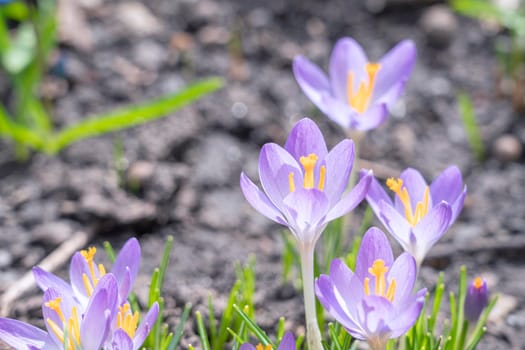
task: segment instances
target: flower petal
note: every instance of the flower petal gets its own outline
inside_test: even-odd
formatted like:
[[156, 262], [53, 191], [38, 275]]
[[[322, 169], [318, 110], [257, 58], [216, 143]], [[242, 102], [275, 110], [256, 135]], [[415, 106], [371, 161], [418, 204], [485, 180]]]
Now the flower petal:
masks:
[[82, 277], [84, 273], [89, 274], [89, 269], [85, 260], [79, 252], [76, 252], [73, 256], [71, 260], [69, 273], [71, 286], [75, 295], [80, 301], [84, 306], [87, 305], [88, 299], [87, 291], [85, 289], [84, 283]]
[[260, 153], [259, 162], [259, 173], [261, 184], [269, 200], [281, 211], [283, 211], [283, 200], [290, 192], [289, 174], [292, 173], [295, 181], [300, 181], [303, 177], [301, 168], [297, 162], [290, 153], [280, 146], [273, 143], [268, 143], [263, 146]]
[[451, 219], [449, 225], [452, 225], [455, 221], [460, 213], [463, 207], [467, 192], [467, 188], [465, 185], [463, 191], [452, 205], [451, 207], [452, 211], [452, 214]]
[[386, 104], [382, 103], [378, 103], [371, 106], [362, 114], [355, 116], [350, 122], [350, 128], [359, 130], [364, 131], [370, 130], [376, 128], [380, 125], [387, 119], [388, 115], [388, 109]]
[[294, 337], [292, 333], [290, 332], [286, 332], [282, 338], [278, 348], [278, 350], [295, 350], [296, 348], [296, 342]]
[[343, 193], [347, 188], [350, 175], [354, 162], [355, 151], [354, 150], [354, 144], [352, 140], [346, 139], [337, 144], [328, 154], [325, 159], [326, 171], [326, 180], [324, 192], [326, 193], [331, 205], [332, 206], [340, 200]]
[[141, 347], [152, 328], [157, 319], [159, 311], [159, 306], [157, 302], [154, 302], [147, 314], [145, 316], [137, 329], [135, 336], [133, 340], [133, 350], [137, 350]]
[[[380, 213], [380, 207], [379, 203], [382, 201], [391, 206], [393, 206], [393, 202], [381, 185], [377, 179], [374, 176], [369, 186], [366, 198], [368, 203], [374, 212], [377, 217], [382, 220]], [[367, 175], [369, 171], [363, 169], [360, 172], [360, 179]]]
[[248, 343], [245, 343], [241, 345], [240, 350], [256, 350], [256, 349], [252, 344]]
[[389, 204], [384, 201], [379, 202], [380, 217], [382, 222], [383, 222], [390, 233], [399, 243], [405, 251], [412, 252], [411, 239], [410, 240], [411, 233], [411, 227], [404, 216], [403, 216], [393, 207]]
[[370, 184], [373, 176], [371, 170], [368, 175], [361, 178], [355, 187], [348, 193], [329, 211], [325, 219], [326, 222], [333, 220], [337, 218], [346, 214], [352, 210], [365, 198]]
[[112, 340], [111, 343], [111, 349], [116, 350], [132, 350], [133, 348], [133, 343], [131, 339], [125, 331], [121, 329], [117, 329], [113, 334]]
[[419, 265], [428, 251], [441, 237], [445, 233], [448, 228], [452, 213], [450, 205], [446, 202], [442, 202], [430, 210], [428, 214], [421, 219], [416, 226], [412, 229], [417, 240], [417, 250], [412, 252]]
[[31, 325], [20, 321], [1, 317], [0, 320], [0, 339], [14, 348], [18, 350], [29, 350], [34, 348], [39, 349], [44, 348], [45, 344], [51, 341], [48, 334], [42, 330]]
[[[286, 151], [294, 157], [299, 165], [301, 156], [307, 156], [312, 153], [317, 155], [320, 161], [324, 159], [328, 152], [324, 138], [318, 126], [309, 118], [303, 118], [295, 124], [288, 137], [284, 147]], [[319, 162], [317, 162], [316, 168], [319, 168]]]
[[319, 108], [323, 111], [321, 96], [325, 93], [330, 93], [330, 84], [326, 75], [319, 67], [303, 56], [296, 56], [293, 61], [293, 66], [292, 66], [294, 75], [297, 82], [307, 97]]
[[[423, 200], [427, 184], [420, 172], [412, 168], [408, 168], [401, 173], [400, 177], [403, 182], [403, 186], [406, 187], [410, 197], [412, 209], [414, 212], [418, 202]], [[396, 194], [395, 199], [395, 204], [396, 208], [400, 213], [404, 213], [405, 209], [398, 196]], [[433, 207], [432, 206], [432, 198], [429, 198], [429, 208]]]
[[240, 185], [243, 193], [246, 199], [252, 206], [255, 209], [260, 213], [272, 220], [283, 225], [287, 225], [286, 221], [282, 215], [272, 202], [268, 198], [265, 193], [260, 190], [243, 172], [240, 178]]
[[411, 297], [406, 306], [399, 310], [397, 316], [390, 320], [389, 325], [392, 331], [391, 338], [396, 338], [404, 334], [414, 325], [418, 318], [424, 305], [425, 297], [427, 290], [424, 288], [416, 293], [416, 295]]
[[393, 313], [393, 306], [386, 298], [379, 296], [371, 295], [365, 297], [361, 303], [359, 303], [358, 308], [360, 309], [359, 316], [359, 321], [363, 326], [367, 335], [367, 340], [371, 340], [372, 338], [381, 339], [387, 338], [391, 330], [388, 322]]
[[66, 282], [57, 276], [40, 268], [40, 267], [35, 266], [32, 270], [35, 281], [41, 290], [45, 292], [48, 288], [52, 288], [56, 290], [60, 294], [65, 294], [72, 295], [73, 291], [70, 285]]
[[338, 100], [347, 101], [347, 89], [348, 75], [351, 71], [354, 75], [353, 81], [354, 85], [353, 87], [354, 91], [358, 88], [360, 82], [366, 78], [365, 67], [368, 62], [366, 55], [362, 48], [354, 39], [347, 37], [338, 40], [333, 49], [330, 60], [330, 81], [333, 94]]
[[319, 225], [321, 221], [325, 216], [329, 207], [328, 197], [323, 192], [316, 189], [303, 189], [301, 188], [290, 194], [285, 198], [284, 202], [290, 215], [288, 221], [293, 232], [297, 235], [297, 239], [304, 242], [315, 242], [321, 232]]
[[[124, 278], [130, 277], [129, 281], [132, 286], [138, 274], [141, 257], [141, 251], [139, 241], [135, 238], [130, 238], [124, 245], [117, 256], [112, 268], [111, 271], [116, 278], [119, 286], [122, 285]], [[127, 293], [122, 299], [127, 299]], [[128, 273], [129, 270], [129, 276], [126, 276]]]
[[394, 85], [388, 90], [371, 103], [376, 104], [385, 104], [387, 108], [390, 112], [402, 95], [405, 89], [406, 81], [398, 83]]
[[346, 102], [333, 97], [325, 93], [322, 97], [322, 103], [324, 108], [323, 112], [331, 119], [342, 127], [345, 128], [350, 128], [353, 120], [359, 116], [358, 112], [356, 111]]
[[410, 254], [405, 252], [396, 259], [388, 272], [387, 279], [390, 285], [394, 279], [395, 280], [396, 286], [393, 302], [395, 306], [404, 304], [407, 298], [411, 297], [417, 275], [417, 268], [415, 260]]
[[414, 42], [410, 40], [404, 40], [399, 43], [386, 54], [379, 62], [381, 66], [376, 78], [376, 82], [374, 92], [375, 97], [379, 98], [386, 93], [395, 85], [401, 82], [405, 82], [408, 78], [414, 66], [417, 54]]
[[463, 185], [462, 176], [460, 170], [455, 166], [451, 166], [446, 169], [434, 180], [430, 186], [430, 193], [434, 202], [437, 203], [444, 201], [452, 205], [460, 195], [463, 189]]
[[374, 279], [368, 270], [373, 264], [375, 260], [380, 259], [384, 261], [386, 266], [392, 266], [394, 260], [392, 250], [389, 242], [385, 234], [380, 229], [373, 227], [368, 229], [363, 238], [357, 255], [355, 273], [358, 278], [362, 281], [368, 276], [373, 283]]

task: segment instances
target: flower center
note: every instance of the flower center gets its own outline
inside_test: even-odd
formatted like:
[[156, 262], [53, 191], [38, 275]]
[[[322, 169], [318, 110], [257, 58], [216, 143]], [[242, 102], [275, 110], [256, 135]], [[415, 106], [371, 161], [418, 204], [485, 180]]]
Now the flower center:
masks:
[[87, 263], [90, 271], [90, 277], [85, 272], [82, 276], [84, 286], [89, 297], [92, 295], [94, 289], [98, 283], [99, 279], [107, 273], [103, 264], [95, 265], [94, 258], [96, 254], [96, 247], [91, 247], [86, 250], [79, 251], [82, 256], [83, 256]]
[[272, 350], [272, 346], [269, 344], [265, 346], [261, 345], [263, 344], [259, 344], [256, 346], [256, 350]]
[[[315, 179], [314, 172], [316, 163], [318, 159], [318, 155], [312, 153], [307, 156], [300, 157], [300, 162], [303, 167], [304, 171], [304, 175], [303, 186], [306, 189], [311, 189], [315, 187]], [[326, 172], [326, 168], [324, 165], [320, 167], [319, 181], [318, 182], [317, 188], [322, 191], [324, 189]], [[294, 192], [295, 190], [294, 174], [292, 171], [288, 176], [290, 192]]]
[[429, 205], [429, 195], [430, 197], [429, 187], [427, 186], [424, 193], [423, 200], [417, 203], [416, 208], [414, 213], [411, 205], [411, 199], [407, 189], [403, 185], [403, 181], [400, 179], [389, 178], [386, 183], [390, 190], [394, 192], [398, 196], [402, 203], [405, 209], [405, 216], [410, 225], [413, 227], [427, 214]]
[[117, 327], [125, 331], [131, 339], [133, 339], [136, 331], [139, 317], [139, 312], [132, 313], [130, 307], [129, 303], [126, 303], [119, 307], [119, 311], [117, 317]]
[[[387, 287], [386, 273], [389, 269], [385, 264], [385, 262], [381, 259], [376, 259], [368, 270], [369, 273], [374, 277], [375, 281], [375, 288], [374, 293], [375, 295], [384, 297], [391, 302], [393, 301], [395, 293], [396, 287], [396, 282], [393, 278]], [[370, 287], [370, 278], [366, 277], [364, 281], [364, 287], [366, 296], [371, 294]]]
[[473, 284], [474, 288], [479, 289], [481, 289], [483, 285], [483, 279], [480, 277], [476, 277], [473, 282]]
[[368, 77], [367, 81], [361, 81], [357, 90], [358, 91], [354, 91], [354, 74], [351, 70], [348, 74], [347, 79], [347, 95], [348, 103], [356, 110], [360, 113], [362, 113], [368, 108], [371, 97], [373, 93], [377, 73], [382, 66], [378, 63], [367, 63], [365, 67]]
[[75, 306], [72, 308], [71, 317], [66, 321], [65, 317], [60, 307], [61, 299], [62, 298], [58, 297], [45, 303], [44, 305], [55, 312], [58, 316], [62, 325], [58, 325], [48, 317], [46, 321], [52, 331], [61, 342], [63, 343], [66, 350], [72, 350], [80, 348], [80, 328], [78, 314], [77, 310]]

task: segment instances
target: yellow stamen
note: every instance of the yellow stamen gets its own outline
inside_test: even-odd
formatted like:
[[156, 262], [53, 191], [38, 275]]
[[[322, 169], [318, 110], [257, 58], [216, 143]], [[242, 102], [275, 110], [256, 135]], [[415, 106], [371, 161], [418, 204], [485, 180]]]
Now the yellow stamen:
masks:
[[389, 286], [386, 294], [386, 298], [392, 303], [395, 295], [396, 287], [396, 280], [394, 279], [392, 279]]
[[320, 167], [320, 175], [318, 185], [318, 189], [322, 191], [323, 191], [325, 184], [326, 171], [326, 167], [324, 165]]
[[117, 328], [124, 330], [132, 339], [134, 336], [137, 328], [139, 317], [139, 312], [131, 313], [129, 304], [127, 303], [119, 307], [119, 312], [117, 316]]
[[265, 346], [261, 345], [263, 344], [259, 344], [256, 346], [256, 350], [272, 350], [272, 346], [269, 344]]
[[295, 173], [291, 172], [290, 173], [288, 177], [289, 183], [289, 188], [291, 193], [293, 193], [295, 191], [294, 174]]
[[83, 284], [88, 296], [91, 296], [93, 292], [94, 289], [87, 275], [84, 273], [82, 276]]
[[69, 326], [68, 331], [71, 338], [74, 339], [77, 344], [80, 344], [80, 328], [79, 324], [78, 313], [76, 307], [72, 307], [72, 315], [70, 319], [69, 320]]
[[400, 179], [388, 178], [386, 184], [392, 192], [393, 192], [397, 195], [403, 205], [405, 209], [405, 216], [410, 225], [413, 227], [428, 213], [429, 205], [430, 192], [428, 185], [425, 189], [423, 200], [416, 204], [416, 208], [414, 212], [412, 210], [411, 199], [407, 189], [403, 185], [403, 181]]
[[104, 276], [106, 273], [106, 272], [105, 268], [103, 264], [99, 264], [98, 266], [99, 274], [100, 277]]
[[370, 295], [370, 288], [369, 283], [370, 285], [370, 278], [366, 277], [364, 280], [364, 290], [366, 295]]
[[64, 333], [62, 329], [55, 323], [49, 318], [47, 318], [46, 321], [54, 334], [60, 341], [62, 344], [64, 341]]
[[483, 279], [480, 277], [476, 277], [474, 280], [473, 284], [474, 288], [479, 289], [483, 286]]
[[87, 249], [89, 250], [83, 250], [80, 252], [88, 264], [92, 279], [95, 285], [95, 287], [98, 280], [95, 271], [94, 258], [96, 254], [96, 249], [95, 247], [91, 247]]
[[61, 299], [62, 298], [58, 297], [45, 303], [44, 305], [55, 312], [59, 317], [62, 322], [66, 321], [63, 313], [60, 307]]
[[379, 63], [367, 63], [365, 67], [368, 77], [367, 81], [361, 81], [359, 85], [358, 89], [356, 93], [354, 93], [354, 72], [349, 72], [347, 78], [347, 95], [348, 103], [361, 114], [367, 109], [374, 90], [376, 76], [381, 66]]
[[375, 277], [375, 294], [378, 295], [383, 296], [385, 292], [386, 284], [385, 274], [389, 269], [385, 266], [385, 262], [380, 259], [376, 259], [373, 264], [368, 270], [371, 275]]
[[305, 157], [304, 156], [300, 158], [300, 162], [302, 165], [304, 169], [304, 182], [303, 187], [306, 189], [310, 189], [314, 188], [314, 172], [316, 161], [317, 163], [318, 156], [313, 153], [312, 153]]

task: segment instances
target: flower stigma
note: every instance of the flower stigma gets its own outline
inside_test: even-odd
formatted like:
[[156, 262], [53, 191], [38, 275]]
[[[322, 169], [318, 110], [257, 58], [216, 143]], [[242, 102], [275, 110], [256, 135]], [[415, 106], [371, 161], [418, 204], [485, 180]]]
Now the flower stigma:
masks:
[[368, 76], [368, 82], [361, 81], [357, 90], [357, 92], [354, 92], [354, 72], [350, 71], [347, 77], [347, 95], [348, 103], [356, 110], [360, 113], [365, 112], [369, 105], [373, 92], [375, 84], [375, 80], [378, 72], [381, 67], [380, 63], [367, 63], [365, 67], [366, 72]]
[[131, 339], [133, 339], [136, 331], [139, 317], [139, 313], [137, 311], [134, 313], [131, 312], [129, 303], [125, 303], [125, 304], [119, 307], [119, 311], [117, 317], [117, 327], [125, 331]]
[[80, 253], [87, 263], [90, 271], [91, 278], [89, 278], [87, 274], [83, 272], [82, 278], [84, 286], [88, 296], [92, 295], [94, 289], [98, 283], [99, 279], [107, 273], [103, 264], [95, 265], [94, 258], [96, 254], [96, 247], [91, 247], [86, 250], [81, 250]]
[[66, 350], [73, 350], [80, 347], [80, 328], [78, 314], [76, 307], [74, 305], [71, 312], [71, 317], [66, 321], [66, 320], [60, 306], [61, 298], [58, 297], [45, 303], [44, 305], [56, 313], [61, 321], [61, 327], [48, 317], [46, 321], [52, 331], [59, 340], [63, 343]]
[[409, 194], [407, 188], [403, 186], [403, 181], [400, 179], [388, 178], [386, 184], [392, 192], [393, 191], [397, 195], [403, 205], [405, 209], [405, 216], [407, 220], [412, 227], [416, 226], [419, 221], [428, 213], [430, 192], [429, 187], [427, 186], [424, 193], [422, 202], [417, 202], [415, 212], [413, 212], [411, 204], [411, 199]]
[[[315, 179], [314, 172], [316, 163], [318, 159], [318, 155], [312, 153], [307, 156], [300, 157], [300, 162], [303, 167], [304, 171], [303, 187], [306, 189], [313, 189], [315, 186]], [[319, 179], [318, 183], [317, 188], [322, 191], [325, 185], [326, 168], [324, 165], [320, 167], [319, 174]], [[294, 172], [290, 172], [288, 179], [290, 192], [295, 192]]]
[[[374, 295], [381, 296], [392, 302], [394, 298], [396, 287], [396, 283], [395, 278], [391, 280], [387, 289], [386, 273], [389, 269], [385, 264], [385, 262], [381, 259], [376, 259], [368, 270], [369, 273], [374, 277], [375, 281], [375, 286]], [[364, 288], [366, 296], [371, 294], [370, 287], [370, 278], [366, 277], [364, 280]]]

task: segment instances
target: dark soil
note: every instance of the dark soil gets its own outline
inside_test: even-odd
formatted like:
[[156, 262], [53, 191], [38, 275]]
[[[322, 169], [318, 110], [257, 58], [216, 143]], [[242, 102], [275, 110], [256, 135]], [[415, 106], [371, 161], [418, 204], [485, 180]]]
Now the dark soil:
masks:
[[[214, 75], [226, 78], [226, 88], [164, 119], [120, 133], [80, 142], [53, 158], [36, 154], [24, 165], [13, 161], [13, 147], [4, 141], [0, 151], [0, 291], [6, 290], [34, 265], [79, 230], [94, 232], [93, 245], [100, 246], [107, 239], [117, 248], [130, 236], [138, 235], [144, 252], [137, 289], [139, 296], [144, 294], [148, 275], [159, 262], [159, 255], [167, 235], [174, 235], [174, 247], [165, 287], [168, 321], [174, 326], [185, 302], [191, 302], [196, 309], [203, 309], [210, 293], [220, 310], [235, 279], [234, 263], [255, 254], [257, 273], [256, 313], [261, 325], [271, 330], [280, 316], [286, 316], [290, 330], [302, 332], [302, 296], [281, 279], [281, 229], [257, 213], [246, 203], [238, 186], [241, 169], [257, 179], [258, 149], [267, 141], [283, 143], [294, 121], [307, 114], [319, 123], [331, 147], [345, 136], [341, 130], [321, 115], [301, 92], [291, 73], [291, 59], [299, 52], [326, 68], [332, 45], [342, 36], [354, 36], [365, 48], [372, 59], [378, 58], [400, 40], [411, 37], [418, 45], [418, 61], [404, 97], [386, 124], [368, 134], [361, 148], [361, 158], [394, 169], [378, 175], [392, 175], [408, 166], [417, 168], [430, 180], [451, 163], [460, 166], [469, 191], [466, 205], [457, 223], [435, 248], [421, 272], [423, 284], [433, 286], [440, 270], [445, 272], [452, 291], [461, 265], [466, 263], [471, 277], [480, 274], [488, 280], [492, 293], [501, 294], [480, 349], [523, 349], [525, 345], [525, 235], [525, 161], [518, 147], [510, 150], [512, 157], [493, 146], [507, 133], [521, 147], [525, 141], [525, 116], [513, 112], [510, 102], [501, 96], [493, 47], [494, 32], [474, 21], [456, 17], [429, 29], [421, 22], [430, 5], [420, 1], [394, 1], [380, 14], [370, 14], [356, 1], [242, 1], [150, 0], [142, 4], [115, 0], [83, 1], [79, 7], [95, 46], [86, 51], [78, 41], [64, 41], [59, 52], [65, 65], [64, 75], [49, 74], [42, 92], [53, 102], [57, 126], [66, 125], [83, 117], [177, 90], [195, 79]], [[456, 94], [462, 89], [472, 95], [488, 155], [487, 161], [477, 163], [469, 147], [456, 104]], [[39, 324], [40, 295], [35, 288], [13, 305], [10, 315]], [[199, 344], [190, 321], [182, 345]], [[126, 159], [116, 159], [113, 150], [121, 141]], [[365, 206], [361, 206], [355, 215], [358, 220]], [[66, 263], [59, 273], [67, 275]]]

